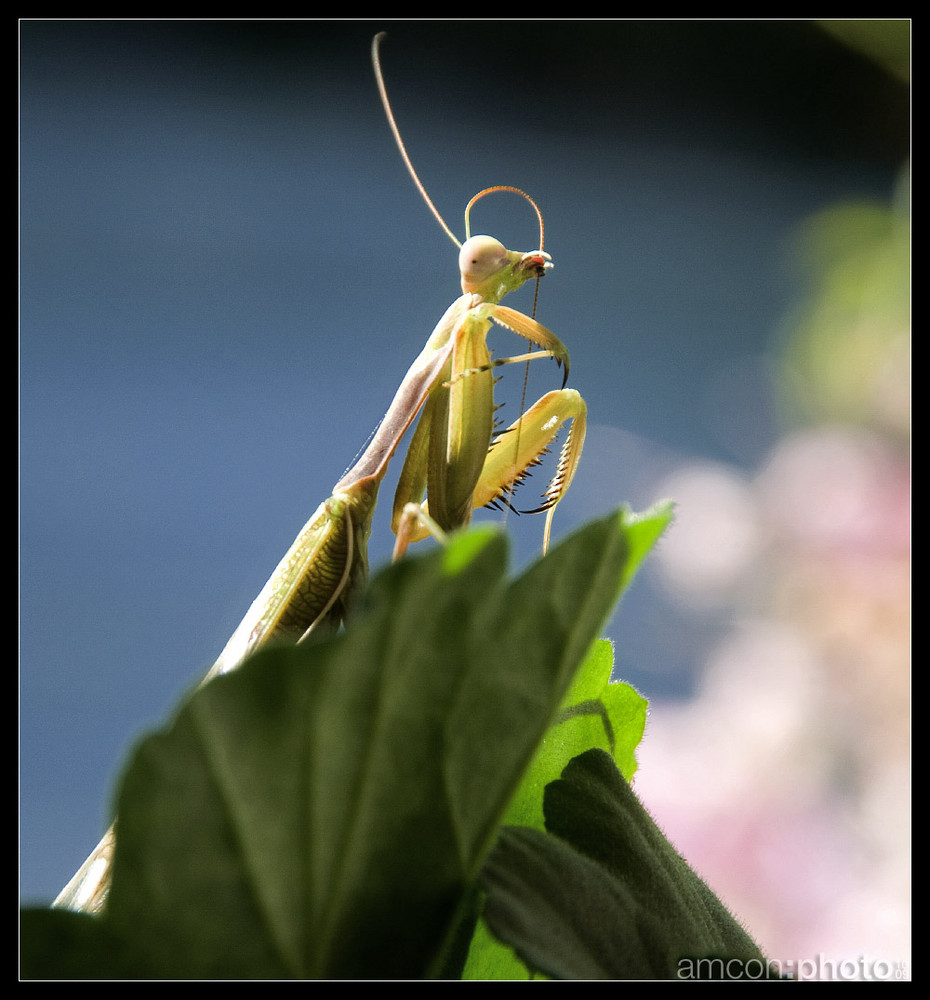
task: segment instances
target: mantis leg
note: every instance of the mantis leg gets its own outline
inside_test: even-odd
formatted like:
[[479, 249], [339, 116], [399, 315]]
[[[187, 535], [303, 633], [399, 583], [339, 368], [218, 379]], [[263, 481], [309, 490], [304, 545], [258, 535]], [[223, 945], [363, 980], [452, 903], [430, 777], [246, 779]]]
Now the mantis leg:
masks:
[[[543, 396], [517, 420], [493, 439], [472, 498], [473, 508], [512, 505], [510, 497], [526, 476], [529, 469], [538, 463], [565, 424], [571, 422], [569, 432], [561, 449], [556, 469], [544, 493], [541, 505], [526, 513], [546, 512], [543, 551], [548, 549], [554, 510], [570, 487], [581, 457], [586, 429], [586, 404], [576, 389], [553, 390]], [[395, 504], [394, 529], [398, 536], [395, 558], [402, 554], [407, 545], [438, 533], [431, 525], [428, 500], [419, 506], [408, 503]]]
[[542, 552], [548, 551], [553, 516], [556, 507], [569, 489], [579, 463], [585, 438], [587, 410], [584, 400], [575, 389], [562, 389], [548, 392], [508, 428], [494, 439], [475, 493], [475, 506], [492, 506], [500, 502], [510, 504], [508, 497], [523, 480], [527, 472], [547, 450], [564, 424], [571, 421], [569, 431], [561, 449], [556, 469], [544, 493], [541, 505], [525, 513], [547, 512]]

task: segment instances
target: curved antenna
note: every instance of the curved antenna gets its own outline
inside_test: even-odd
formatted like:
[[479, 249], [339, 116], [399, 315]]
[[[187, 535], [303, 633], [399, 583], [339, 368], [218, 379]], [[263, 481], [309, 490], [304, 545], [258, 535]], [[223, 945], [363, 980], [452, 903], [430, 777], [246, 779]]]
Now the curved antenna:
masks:
[[388, 97], [381, 68], [379, 49], [381, 41], [386, 37], [386, 32], [380, 32], [374, 38], [372, 44], [372, 61], [383, 107], [390, 127], [403, 160], [417, 188], [430, 210], [445, 232], [457, 247], [461, 248], [461, 243], [446, 223], [432, 201], [417, 174], [408, 155], [393, 114]]
[[544, 227], [543, 216], [539, 207], [533, 198], [523, 191], [515, 187], [504, 185], [488, 187], [472, 197], [465, 208], [465, 217], [466, 239], [470, 238], [470, 210], [477, 201], [489, 194], [497, 192], [510, 192], [522, 196], [532, 207], [537, 215], [539, 226], [539, 244], [537, 249], [544, 250]]
[[[497, 192], [509, 192], [522, 196], [532, 207], [536, 213], [539, 225], [539, 251], [544, 249], [544, 225], [542, 212], [533, 198], [519, 188], [505, 185], [500, 185], [487, 188], [472, 197], [465, 208], [465, 217], [466, 239], [470, 238], [470, 210], [477, 201], [489, 194]], [[538, 300], [540, 277], [536, 277], [532, 316], [535, 318]], [[526, 388], [526, 377], [525, 379], [524, 392]]]
[[[489, 194], [497, 192], [509, 192], [522, 196], [532, 207], [536, 213], [539, 225], [539, 250], [544, 250], [544, 224], [542, 212], [533, 198], [519, 188], [505, 185], [498, 185], [483, 190], [471, 198], [465, 209], [465, 217], [466, 239], [470, 238], [470, 210], [477, 201]], [[535, 318], [538, 300], [540, 278], [536, 277], [532, 316]], [[524, 392], [525, 394], [528, 374], [528, 370], [524, 380]], [[527, 370], [529, 366], [527, 362]]]

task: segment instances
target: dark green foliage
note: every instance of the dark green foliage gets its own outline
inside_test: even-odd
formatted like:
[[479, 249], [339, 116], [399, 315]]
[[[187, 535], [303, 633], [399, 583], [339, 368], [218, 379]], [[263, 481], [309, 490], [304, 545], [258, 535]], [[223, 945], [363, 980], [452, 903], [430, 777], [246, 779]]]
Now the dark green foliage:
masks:
[[722, 958], [729, 962], [729, 972], [764, 978], [766, 961], [756, 945], [676, 851], [652, 821], [606, 752], [594, 748], [573, 759], [560, 779], [546, 786], [544, 810], [548, 835], [532, 828], [505, 827], [482, 875], [489, 894], [484, 916], [494, 933], [511, 944], [529, 966], [553, 977], [574, 979], [671, 978], [718, 966], [694, 959]]
[[[599, 745], [631, 775], [646, 705], [627, 685], [609, 684], [609, 648], [594, 643], [617, 598], [670, 518], [668, 505], [640, 517], [624, 512], [591, 524], [513, 580], [507, 579], [505, 538], [477, 530], [455, 539], [448, 548], [392, 566], [372, 581], [366, 611], [346, 634], [307, 645], [269, 649], [192, 694], [166, 728], [141, 741], [124, 774], [118, 801], [119, 822], [111, 893], [102, 918], [36, 909], [22, 914], [22, 973], [27, 978], [279, 979], [404, 978], [459, 976], [471, 941], [470, 968], [513, 969], [512, 952], [489, 940], [482, 925], [471, 939], [480, 901], [479, 876], [505, 820], [533, 824], [544, 848], [506, 829], [489, 867], [491, 881], [517, 847], [530, 856], [519, 872], [548, 861], [551, 850], [578, 851], [542, 831], [542, 790], [580, 752]], [[533, 952], [533, 964], [553, 974], [626, 974], [611, 952], [590, 968], [558, 955], [548, 965]], [[625, 877], [599, 857], [589, 861], [597, 889], [635, 901], [637, 886], [613, 885]], [[585, 816], [604, 807], [615, 824], [619, 810], [610, 795], [589, 801], [590, 789], [568, 808]], [[565, 868], [565, 891], [571, 893], [578, 862]], [[638, 956], [627, 974], [642, 970]]]

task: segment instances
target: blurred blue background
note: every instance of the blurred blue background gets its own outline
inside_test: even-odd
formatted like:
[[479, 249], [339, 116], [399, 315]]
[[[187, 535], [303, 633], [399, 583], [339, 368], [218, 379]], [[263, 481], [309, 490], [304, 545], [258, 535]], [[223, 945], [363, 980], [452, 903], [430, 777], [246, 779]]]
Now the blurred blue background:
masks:
[[[530, 192], [542, 207], [554, 269], [541, 285], [538, 315], [570, 348], [572, 385], [586, 397], [591, 424], [581, 469], [555, 520], [555, 536], [626, 501], [639, 510], [665, 495], [671, 473], [694, 462], [744, 483], [754, 477], [791, 422], [773, 378], [806, 277], [791, 247], [802, 222], [839, 201], [891, 199], [910, 145], [907, 83], [811, 21], [146, 22], [28, 21], [21, 23], [20, 581], [21, 897], [49, 901], [83, 860], [109, 820], [108, 801], [121, 761], [140, 732], [159, 723], [211, 663], [296, 533], [365, 443], [409, 364], [458, 289], [456, 252], [418, 198], [384, 122], [369, 63], [370, 37], [387, 29], [382, 58], [395, 112], [417, 169], [450, 226], [460, 232], [465, 201], [484, 186], [509, 183]], [[695, 697], [705, 659], [732, 625], [732, 602], [678, 600], [654, 559], [606, 631], [617, 642], [617, 673], [659, 704]], [[473, 224], [520, 250], [536, 246], [535, 219], [519, 199], [497, 196], [478, 205]], [[538, 552], [542, 519], [509, 517], [517, 563]], [[374, 567], [389, 557], [392, 540], [384, 510], [377, 512], [371, 548]], [[500, 388], [508, 421], [520, 406], [521, 371], [504, 370]], [[562, 381], [555, 367], [537, 361], [531, 374], [531, 400]], [[491, 336], [498, 356], [522, 349], [522, 342], [501, 330]], [[534, 506], [546, 480], [538, 473], [522, 492], [524, 507]], [[529, 312], [533, 293], [525, 288], [511, 304]]]

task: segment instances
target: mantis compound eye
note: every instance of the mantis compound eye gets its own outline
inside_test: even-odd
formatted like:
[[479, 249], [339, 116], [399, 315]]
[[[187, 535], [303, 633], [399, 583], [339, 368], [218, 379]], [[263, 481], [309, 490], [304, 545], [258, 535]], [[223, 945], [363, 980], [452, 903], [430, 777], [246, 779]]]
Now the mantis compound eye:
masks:
[[491, 236], [478, 235], [470, 238], [462, 245], [459, 256], [459, 265], [464, 285], [472, 286], [480, 284], [501, 269], [507, 262], [508, 252], [501, 242]]

